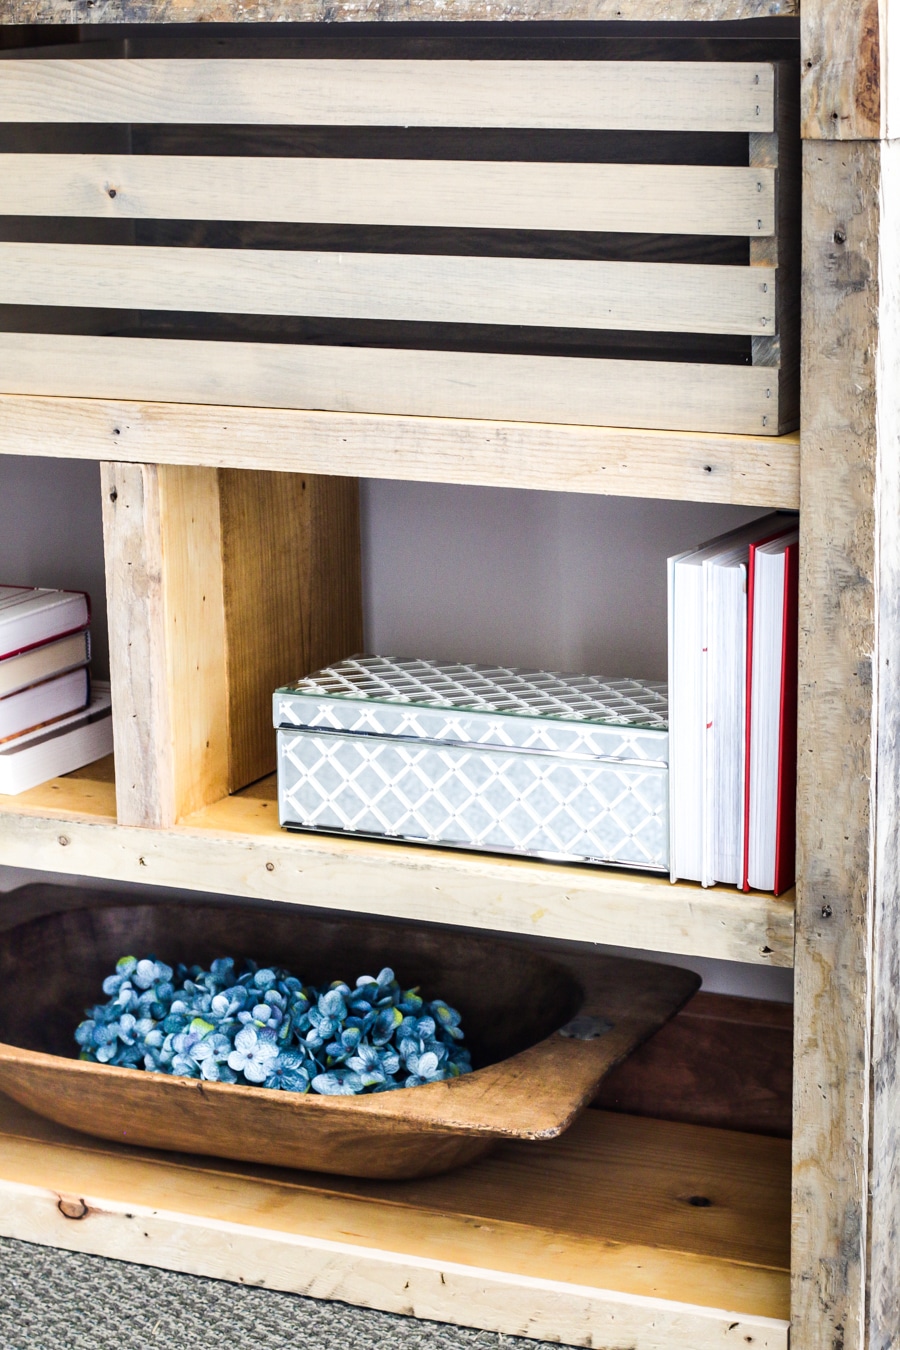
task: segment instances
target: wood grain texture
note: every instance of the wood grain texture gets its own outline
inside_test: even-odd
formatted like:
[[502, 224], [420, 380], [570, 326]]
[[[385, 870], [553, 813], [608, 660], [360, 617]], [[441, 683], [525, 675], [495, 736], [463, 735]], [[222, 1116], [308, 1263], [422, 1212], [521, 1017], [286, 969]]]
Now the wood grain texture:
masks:
[[869, 1346], [876, 1350], [900, 1340], [900, 1312], [896, 1293], [900, 1285], [900, 934], [900, 825], [896, 787], [900, 773], [900, 476], [897, 459], [900, 394], [897, 384], [897, 364], [900, 357], [900, 148], [896, 141], [881, 146], [881, 225], [879, 273], [880, 302], [876, 416], [877, 444], [876, 469], [878, 521], [876, 536], [876, 651], [873, 702], [877, 721], [875, 843], [873, 860], [874, 906], [872, 917], [872, 1075], [868, 1319]]
[[113, 761], [115, 756], [107, 756], [104, 760], [98, 761], [73, 774], [51, 779], [25, 792], [10, 796], [0, 794], [0, 811], [55, 818], [61, 821], [69, 819], [115, 823], [117, 819], [116, 791]]
[[832, 0], [810, 0], [802, 9], [803, 85], [803, 134], [805, 138], [856, 141], [896, 135], [896, 112], [889, 114], [897, 99], [889, 97], [900, 76], [889, 71], [888, 50], [896, 41], [888, 0], [864, 0], [850, 5]]
[[700, 992], [674, 1019], [605, 1079], [594, 1104], [609, 1110], [787, 1138], [791, 1137], [792, 1050], [793, 1011], [791, 1005]]
[[217, 473], [223, 540], [222, 563], [228, 678], [229, 769], [228, 790], [233, 791], [275, 770], [275, 745], [271, 706], [273, 689], [363, 649], [358, 490], [357, 479], [226, 469]]
[[595, 942], [686, 955], [694, 954], [769, 966], [790, 967], [793, 962], [793, 892], [778, 899], [762, 894], [740, 895], [726, 887], [709, 889], [593, 867], [571, 867], [319, 835], [290, 833], [279, 828], [275, 802], [235, 795], [199, 812], [171, 830], [133, 829], [67, 820], [63, 829], [53, 816], [9, 813], [0, 817], [0, 863], [116, 881], [132, 881], [428, 922], [456, 923], [489, 930]]
[[755, 63], [659, 62], [335, 60], [140, 59], [7, 62], [0, 67], [0, 117], [1, 121], [298, 125], [538, 127], [714, 131], [770, 131], [773, 127], [772, 67]]
[[775, 269], [677, 264], [297, 251], [0, 243], [0, 303], [244, 314], [282, 314], [455, 323], [475, 323], [695, 333], [764, 334], [775, 332], [776, 274]]
[[[5, 213], [15, 215], [141, 219], [267, 221], [425, 227], [652, 232], [720, 236], [765, 236], [774, 230], [774, 174], [771, 168], [716, 166], [327, 158], [273, 159], [233, 156], [9, 155], [0, 156]], [[15, 250], [0, 272], [4, 294], [15, 277]], [[66, 262], [46, 245], [40, 254], [41, 264], [53, 268]], [[144, 249], [144, 264], [158, 266], [163, 257]], [[113, 254], [107, 253], [102, 264], [118, 276]], [[293, 260], [282, 253], [281, 265], [288, 268]]]
[[[3, 1102], [0, 1231], [16, 1230], [29, 1240], [271, 1287], [516, 1335], [562, 1337], [571, 1345], [627, 1345], [635, 1350], [723, 1350], [750, 1337], [757, 1350], [787, 1350], [787, 1307], [783, 1252], [785, 1155], [783, 1144], [685, 1127], [605, 1117], [586, 1119], [560, 1145], [504, 1145], [494, 1157], [442, 1183], [394, 1183], [382, 1193], [369, 1193], [377, 1182], [324, 1189], [313, 1175], [209, 1165], [88, 1141]], [[732, 1234], [738, 1261], [704, 1251], [712, 1231]], [[777, 1265], [741, 1264], [748, 1231], [756, 1251], [762, 1237]], [[685, 1205], [685, 1185], [722, 1197], [719, 1210]], [[674, 1246], [653, 1242], [659, 1219], [676, 1233]], [[67, 1220], [60, 1199], [70, 1200], [83, 1221]]]
[[216, 471], [207, 467], [105, 464], [102, 470], [104, 534], [110, 626], [110, 658], [119, 822], [130, 825], [170, 826], [181, 815], [224, 795], [228, 784], [228, 734], [221, 559]]
[[0, 453], [160, 463], [193, 462], [206, 465], [574, 491], [793, 508], [799, 507], [799, 439], [794, 435], [770, 438], [466, 420], [175, 405], [75, 398], [0, 395]]
[[107, 602], [116, 621], [110, 628], [110, 674], [114, 697], [113, 721], [115, 754], [119, 772], [117, 787], [118, 815], [122, 823], [172, 824], [176, 816], [175, 783], [165, 637], [165, 611], [159, 471], [155, 465], [108, 465], [101, 469]]
[[485, 0], [454, 0], [439, 5], [435, 0], [382, 0], [372, 3], [353, 0], [259, 0], [239, 6], [228, 0], [92, 0], [4, 0], [7, 22], [21, 24], [66, 23], [283, 22], [437, 22], [596, 21], [724, 21], [799, 14], [799, 0], [556, 0], [551, 8], [547, 0], [503, 0], [496, 5]]
[[778, 371], [765, 367], [699, 363], [320, 346], [316, 344], [260, 344], [160, 339], [0, 335], [0, 352], [10, 353], [0, 368], [0, 387], [19, 393], [128, 398], [179, 405], [230, 402], [256, 410], [268, 407], [312, 408], [344, 413], [379, 413], [418, 417], [503, 419], [507, 421], [652, 428], [764, 435], [778, 435]]
[[[896, 519], [898, 492], [896, 365], [899, 349], [895, 238], [900, 219], [894, 150], [875, 144], [816, 143], [805, 145], [804, 401], [801, 446], [803, 501], [801, 594], [799, 831], [796, 1062], [794, 1128], [793, 1346], [798, 1350], [841, 1344], [848, 1350], [879, 1350], [900, 1340], [900, 1252], [897, 1245], [897, 1062], [890, 1049], [897, 1041], [898, 1003], [894, 972], [897, 948], [896, 797]], [[874, 1059], [875, 1038], [886, 1059]]]
[[[164, 597], [166, 692], [169, 705], [175, 820], [221, 797], [229, 788], [230, 729], [222, 559], [222, 531], [216, 471], [194, 466], [157, 466], [161, 509], [161, 579]], [[111, 630], [121, 623], [132, 629], [140, 620], [140, 614], [127, 616], [122, 603], [111, 611]], [[152, 761], [145, 765], [145, 774], [152, 775], [155, 767]], [[149, 823], [132, 817], [124, 823]], [[148, 540], [148, 549], [153, 552], [156, 541]]]

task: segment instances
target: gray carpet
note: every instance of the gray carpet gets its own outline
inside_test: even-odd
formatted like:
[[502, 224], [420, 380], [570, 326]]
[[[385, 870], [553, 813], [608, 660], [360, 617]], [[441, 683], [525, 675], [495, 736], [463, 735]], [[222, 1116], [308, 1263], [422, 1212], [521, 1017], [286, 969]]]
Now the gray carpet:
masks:
[[0, 1350], [395, 1350], [543, 1350], [550, 1350], [546, 1343], [443, 1325], [165, 1271], [0, 1238]]

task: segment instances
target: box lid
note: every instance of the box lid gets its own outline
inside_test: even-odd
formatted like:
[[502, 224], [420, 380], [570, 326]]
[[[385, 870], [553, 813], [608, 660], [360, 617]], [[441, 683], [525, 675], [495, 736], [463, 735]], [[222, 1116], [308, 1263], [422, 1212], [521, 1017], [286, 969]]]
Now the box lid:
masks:
[[521, 749], [595, 758], [668, 762], [667, 685], [662, 683], [372, 655], [350, 658], [276, 691], [274, 698], [274, 725], [280, 728], [340, 731], [355, 734]]

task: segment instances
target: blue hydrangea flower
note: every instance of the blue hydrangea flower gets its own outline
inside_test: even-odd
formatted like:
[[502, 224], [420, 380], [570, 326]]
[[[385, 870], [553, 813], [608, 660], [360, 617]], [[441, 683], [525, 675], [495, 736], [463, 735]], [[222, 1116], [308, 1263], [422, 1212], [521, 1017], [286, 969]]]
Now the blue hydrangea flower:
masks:
[[274, 1060], [268, 1076], [265, 1081], [265, 1087], [272, 1089], [279, 1089], [294, 1092], [305, 1093], [309, 1091], [310, 1077], [303, 1057], [297, 1052], [286, 1050], [280, 1052]]
[[309, 988], [287, 971], [245, 961], [238, 975], [233, 957], [217, 958], [206, 971], [200, 965], [170, 967], [153, 957], [126, 956], [102, 985], [108, 1001], [89, 1009], [74, 1033], [80, 1059], [225, 1083], [260, 1084], [279, 1090], [344, 1095], [384, 1091], [452, 1078], [471, 1071], [471, 1055], [463, 1043], [459, 1013], [440, 998], [426, 1004], [418, 987], [402, 990], [390, 966], [376, 976], [360, 975], [353, 988], [339, 979], [326, 988]]
[[245, 1025], [236, 1036], [233, 1049], [228, 1058], [228, 1066], [237, 1073], [243, 1073], [250, 1083], [264, 1083], [269, 1075], [278, 1056], [278, 1049], [272, 1042], [261, 1040], [255, 1027]]
[[338, 1070], [333, 1072], [323, 1073], [313, 1078], [311, 1085], [314, 1091], [322, 1095], [341, 1095], [345, 1096], [356, 1095], [363, 1091], [364, 1085], [362, 1079], [355, 1072]]

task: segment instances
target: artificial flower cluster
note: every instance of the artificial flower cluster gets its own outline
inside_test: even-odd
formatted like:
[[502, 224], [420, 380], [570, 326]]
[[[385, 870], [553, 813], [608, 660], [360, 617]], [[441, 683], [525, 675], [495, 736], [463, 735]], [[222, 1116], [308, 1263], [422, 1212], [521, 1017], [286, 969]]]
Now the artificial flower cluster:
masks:
[[173, 968], [156, 959], [125, 956], [102, 985], [109, 1002], [91, 1008], [75, 1032], [81, 1059], [218, 1082], [247, 1084], [296, 1092], [344, 1095], [391, 1090], [454, 1078], [472, 1070], [470, 1054], [464, 1046], [459, 1013], [440, 999], [425, 1003], [417, 988], [402, 991], [390, 967], [375, 976], [361, 975], [353, 989], [339, 980], [323, 991], [304, 984], [285, 970], [262, 968], [246, 960], [239, 975], [232, 957], [215, 960], [208, 971], [199, 966]]

